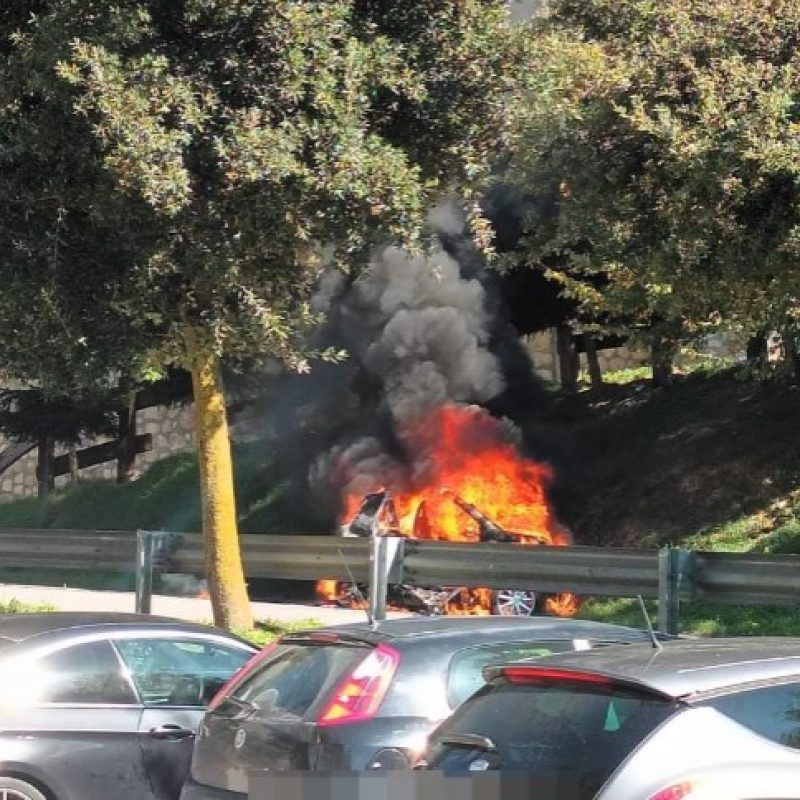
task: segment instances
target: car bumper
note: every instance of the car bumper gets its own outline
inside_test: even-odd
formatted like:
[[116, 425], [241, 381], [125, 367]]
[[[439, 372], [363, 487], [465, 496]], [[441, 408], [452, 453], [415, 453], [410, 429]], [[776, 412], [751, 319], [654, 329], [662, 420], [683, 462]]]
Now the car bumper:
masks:
[[184, 785], [182, 792], [180, 796], [180, 800], [248, 800], [247, 795], [199, 784], [189, 778]]

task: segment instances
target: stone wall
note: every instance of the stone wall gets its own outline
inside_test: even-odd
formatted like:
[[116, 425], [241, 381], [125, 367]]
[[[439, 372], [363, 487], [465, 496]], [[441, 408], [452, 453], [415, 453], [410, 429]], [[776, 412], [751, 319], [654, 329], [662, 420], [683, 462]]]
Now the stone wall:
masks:
[[[544, 379], [556, 383], [560, 383], [560, 377], [555, 330], [551, 329], [537, 334], [526, 337], [523, 340], [533, 362], [534, 368], [537, 374]], [[603, 373], [644, 366], [648, 364], [649, 358], [647, 351], [641, 348], [624, 346], [622, 347], [598, 350], [598, 359]], [[588, 368], [585, 354], [580, 354], [580, 367], [582, 376], [588, 374]]]
[[[137, 412], [137, 433], [152, 435], [152, 449], [148, 452], [138, 455], [136, 459], [136, 468], [139, 473], [164, 456], [193, 449], [193, 427], [194, 415], [192, 403], [185, 406], [163, 407], [151, 407]], [[37, 492], [36, 468], [37, 464], [37, 452], [35, 448], [0, 475], [0, 502], [27, 496], [35, 496]], [[80, 480], [116, 479], [116, 460], [81, 470]], [[70, 475], [62, 475], [55, 479], [56, 489], [69, 485]], [[80, 442], [79, 449], [101, 443], [106, 439], [93, 439]], [[0, 436], [0, 452], [8, 444]], [[56, 457], [66, 451], [57, 449]]]

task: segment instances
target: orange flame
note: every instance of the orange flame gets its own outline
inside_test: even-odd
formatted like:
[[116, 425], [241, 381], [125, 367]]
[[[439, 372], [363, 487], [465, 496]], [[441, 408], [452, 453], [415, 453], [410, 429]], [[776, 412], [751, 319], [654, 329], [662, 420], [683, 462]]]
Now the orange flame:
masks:
[[[507, 426], [479, 407], [444, 405], [400, 431], [400, 437], [414, 465], [405, 473], [371, 475], [372, 485], [366, 485], [361, 474], [357, 486], [344, 494], [342, 523], [349, 523], [359, 511], [366, 493], [387, 489], [395, 507], [390, 526], [393, 533], [418, 539], [461, 541], [479, 541], [480, 527], [452, 500], [455, 495], [475, 507], [494, 523], [528, 544], [568, 545], [572, 538], [554, 517], [546, 493], [553, 475], [547, 465], [521, 457]], [[484, 588], [463, 589], [447, 605], [448, 614], [490, 614], [492, 610], [492, 591]], [[546, 610], [558, 615], [573, 615], [577, 610], [577, 597], [565, 594], [551, 599]], [[317, 589], [321, 597], [340, 594], [331, 581], [321, 581]], [[342, 477], [345, 484], [354, 483], [344, 464]]]
[[550, 614], [555, 616], [566, 617], [574, 616], [578, 612], [580, 605], [580, 600], [578, 596], [569, 592], [563, 592], [548, 598], [545, 603], [545, 610]]
[[317, 599], [322, 602], [335, 602], [339, 596], [340, 586], [339, 582], [335, 580], [326, 580], [317, 580], [316, 589]]

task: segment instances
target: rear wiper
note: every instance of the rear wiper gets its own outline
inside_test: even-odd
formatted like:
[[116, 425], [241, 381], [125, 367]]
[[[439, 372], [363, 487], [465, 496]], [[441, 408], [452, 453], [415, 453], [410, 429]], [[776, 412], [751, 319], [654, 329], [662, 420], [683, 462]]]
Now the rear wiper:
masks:
[[468, 733], [453, 733], [446, 734], [441, 737], [437, 737], [437, 743], [449, 746], [464, 747], [479, 750], [486, 752], [497, 752], [497, 748], [494, 742], [489, 738], [481, 735]]

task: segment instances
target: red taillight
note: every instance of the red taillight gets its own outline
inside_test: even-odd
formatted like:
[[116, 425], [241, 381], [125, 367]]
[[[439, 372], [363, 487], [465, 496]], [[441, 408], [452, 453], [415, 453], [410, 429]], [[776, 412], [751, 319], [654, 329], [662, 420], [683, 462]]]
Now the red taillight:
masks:
[[256, 667], [267, 657], [274, 651], [278, 644], [277, 641], [268, 645], [260, 651], [252, 656], [246, 663], [239, 668], [219, 690], [214, 696], [209, 703], [208, 710], [212, 711], [220, 705], [227, 696], [231, 693], [232, 689], [242, 681], [246, 677], [253, 672]]
[[698, 786], [697, 782], [690, 781], [686, 781], [665, 788], [650, 797], [649, 800], [681, 800], [691, 794]]
[[612, 685], [612, 681], [605, 676], [589, 673], [564, 669], [558, 669], [519, 667], [506, 667], [501, 669], [501, 675], [511, 683], [518, 684], [523, 684], [556, 681], [567, 681], [577, 683], [607, 686]]
[[379, 645], [366, 656], [336, 689], [331, 700], [326, 707], [318, 720], [318, 725], [327, 726], [352, 723], [369, 719], [374, 716], [385, 696], [401, 657], [397, 651], [385, 645]]

